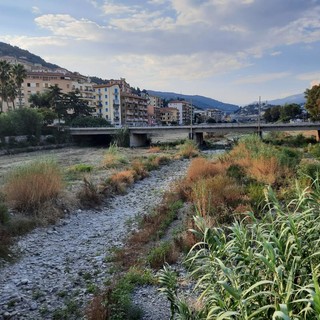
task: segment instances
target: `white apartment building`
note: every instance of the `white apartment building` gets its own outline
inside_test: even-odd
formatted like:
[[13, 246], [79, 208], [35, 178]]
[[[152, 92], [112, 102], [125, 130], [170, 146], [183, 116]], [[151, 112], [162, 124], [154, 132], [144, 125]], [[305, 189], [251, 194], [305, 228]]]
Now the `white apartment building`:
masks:
[[181, 125], [188, 125], [191, 123], [192, 111], [192, 104], [186, 101], [175, 100], [170, 102], [169, 101], [168, 107], [171, 108], [176, 108], [179, 112], [179, 118], [178, 123]]
[[113, 125], [121, 125], [121, 102], [120, 89], [119, 84], [103, 84], [99, 85], [93, 85], [94, 101], [94, 106], [96, 110], [95, 114], [98, 116], [103, 118], [109, 121]]

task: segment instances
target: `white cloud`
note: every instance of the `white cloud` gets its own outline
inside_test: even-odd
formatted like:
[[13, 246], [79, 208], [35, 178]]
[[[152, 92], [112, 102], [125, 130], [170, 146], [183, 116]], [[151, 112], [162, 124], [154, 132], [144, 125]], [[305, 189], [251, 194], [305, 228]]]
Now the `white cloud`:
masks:
[[244, 77], [235, 81], [234, 80], [234, 84], [254, 84], [267, 82], [271, 81], [288, 77], [291, 74], [288, 72], [281, 72], [277, 73], [269, 73], [261, 74], [250, 76]]
[[239, 33], [243, 33], [247, 31], [246, 28], [243, 27], [238, 25], [228, 24], [230, 25], [225, 25], [220, 27], [219, 29], [222, 31], [233, 32]]
[[135, 5], [134, 7], [120, 4], [115, 4], [111, 1], [104, 1], [106, 2], [102, 5], [102, 9], [103, 9], [105, 15], [119, 15], [136, 13], [137, 12], [137, 8]]
[[282, 54], [282, 52], [280, 51], [273, 51], [275, 52], [271, 52], [270, 55], [273, 56], [277, 56]]
[[37, 15], [42, 13], [41, 12], [41, 11], [39, 7], [35, 6], [33, 6], [32, 9], [32, 13]]
[[296, 76], [297, 79], [303, 81], [308, 81], [310, 84], [310, 88], [314, 86], [315, 85], [319, 85], [320, 83], [320, 71], [315, 71], [313, 72], [303, 73]]
[[69, 15], [63, 14], [59, 14], [55, 15], [51, 14], [47, 14], [36, 18], [35, 21], [38, 26], [42, 28], [50, 30], [55, 36], [70, 37], [75, 38], [79, 40], [86, 40], [97, 41], [103, 39], [103, 34], [104, 28], [91, 21], [85, 19], [77, 20]]

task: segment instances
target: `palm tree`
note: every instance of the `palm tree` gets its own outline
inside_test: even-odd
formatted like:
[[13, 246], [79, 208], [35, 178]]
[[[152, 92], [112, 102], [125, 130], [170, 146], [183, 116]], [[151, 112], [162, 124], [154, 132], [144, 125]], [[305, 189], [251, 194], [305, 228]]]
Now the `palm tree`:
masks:
[[17, 96], [17, 93], [16, 84], [13, 79], [11, 79], [7, 82], [6, 89], [6, 93], [7, 99], [8, 109], [10, 109], [9, 105], [9, 101], [11, 101], [13, 110], [15, 110], [15, 100]]
[[7, 61], [3, 60], [1, 60], [0, 63], [0, 97], [2, 100], [1, 107], [0, 111], [3, 112], [3, 104], [6, 103], [7, 103], [8, 97], [8, 83], [10, 79], [11, 71], [11, 66]]
[[21, 87], [24, 80], [27, 76], [27, 72], [25, 68], [22, 64], [17, 64], [13, 66], [12, 71], [12, 76], [14, 81], [17, 88], [19, 103], [19, 108], [22, 108], [22, 94]]

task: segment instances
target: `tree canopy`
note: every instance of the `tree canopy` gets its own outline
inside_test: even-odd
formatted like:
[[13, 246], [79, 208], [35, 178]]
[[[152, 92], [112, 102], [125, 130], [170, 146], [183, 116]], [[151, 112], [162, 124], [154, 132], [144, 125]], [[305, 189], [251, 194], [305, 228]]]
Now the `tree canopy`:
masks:
[[306, 89], [305, 94], [306, 102], [305, 107], [306, 109], [310, 114], [313, 120], [320, 120], [320, 83], [319, 85], [315, 85], [310, 89]]
[[264, 119], [268, 122], [274, 122], [281, 121], [286, 122], [290, 120], [295, 118], [300, 115], [302, 111], [300, 106], [297, 104], [291, 103], [293, 104], [286, 104], [283, 106], [279, 106], [281, 105], [271, 107], [267, 109], [266, 110], [264, 114]]
[[[62, 93], [62, 91], [57, 85], [49, 87], [48, 91], [41, 93], [34, 94], [30, 96], [29, 101], [32, 107], [37, 108], [43, 110], [47, 110], [45, 115], [50, 116], [48, 120], [52, 118], [52, 112], [55, 114], [57, 119], [63, 120], [67, 123], [71, 122], [77, 118], [91, 115], [94, 109], [88, 105], [88, 101], [83, 99], [79, 90], [73, 91], [66, 94]], [[50, 109], [51, 113], [48, 112]]]

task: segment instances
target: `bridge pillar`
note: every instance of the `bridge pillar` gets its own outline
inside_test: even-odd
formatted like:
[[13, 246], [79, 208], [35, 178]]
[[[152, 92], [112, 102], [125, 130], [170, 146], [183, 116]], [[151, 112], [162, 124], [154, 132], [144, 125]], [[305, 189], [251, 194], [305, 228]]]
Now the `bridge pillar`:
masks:
[[194, 132], [193, 140], [200, 146], [202, 146], [204, 143], [203, 133], [201, 132], [196, 132], [195, 134]]
[[130, 147], [140, 147], [147, 146], [148, 138], [147, 134], [136, 134], [130, 133]]

